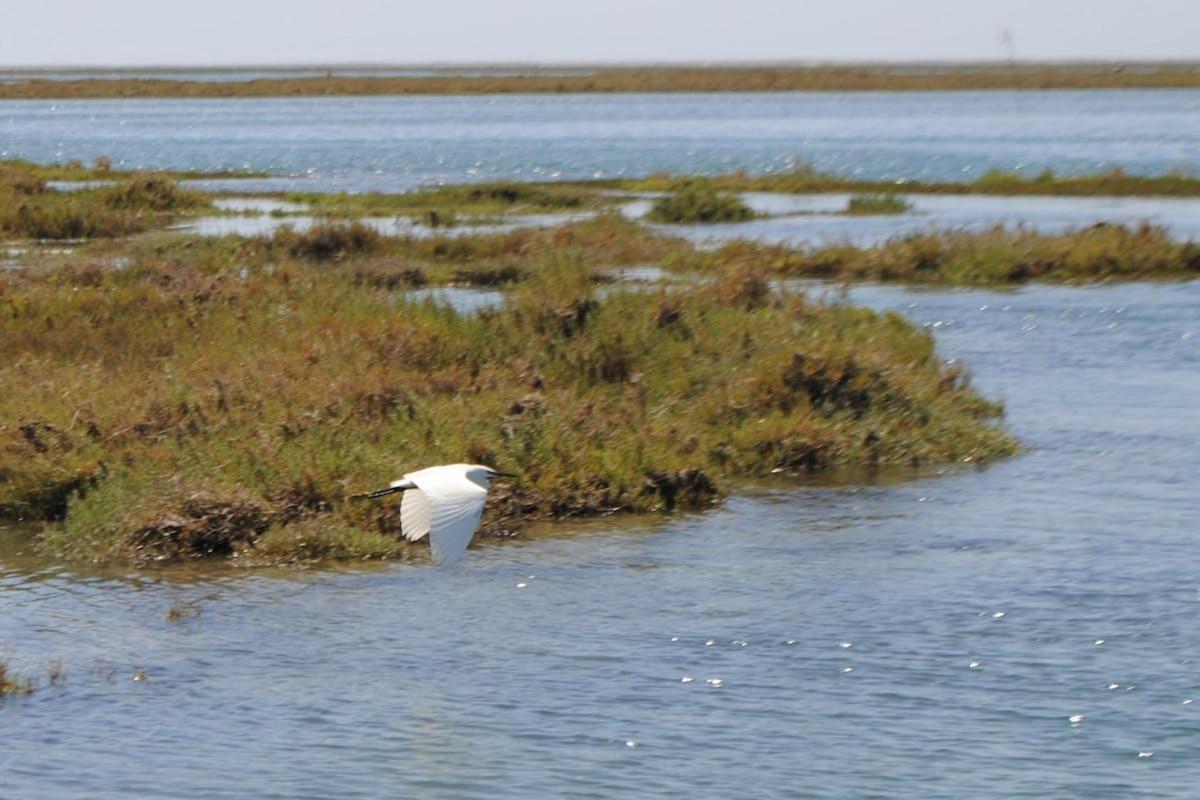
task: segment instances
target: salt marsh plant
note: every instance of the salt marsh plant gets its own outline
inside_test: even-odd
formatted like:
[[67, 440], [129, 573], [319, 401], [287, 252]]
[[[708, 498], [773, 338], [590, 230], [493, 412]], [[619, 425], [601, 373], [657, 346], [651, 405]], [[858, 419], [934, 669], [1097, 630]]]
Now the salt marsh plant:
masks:
[[198, 193], [180, 189], [170, 178], [154, 175], [141, 175], [109, 185], [75, 191], [55, 191], [35, 172], [7, 166], [0, 168], [0, 237], [51, 240], [119, 237], [165, 225], [176, 215], [208, 207], [210, 199]]
[[703, 185], [688, 185], [656, 200], [647, 215], [647, 219], [654, 222], [673, 224], [704, 224], [740, 222], [752, 219], [757, 215], [735, 194], [718, 191]]
[[911, 210], [911, 204], [900, 196], [891, 191], [877, 194], [860, 194], [852, 196], [847, 203], [847, 213], [854, 215], [876, 215], [899, 214]]

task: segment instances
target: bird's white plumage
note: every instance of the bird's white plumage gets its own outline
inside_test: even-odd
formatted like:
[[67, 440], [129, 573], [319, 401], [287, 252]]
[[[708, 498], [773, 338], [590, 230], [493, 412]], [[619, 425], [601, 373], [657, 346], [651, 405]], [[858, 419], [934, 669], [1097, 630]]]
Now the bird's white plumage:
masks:
[[416, 541], [429, 533], [431, 521], [431, 506], [429, 498], [419, 489], [411, 489], [404, 492], [401, 503], [401, 531], [406, 538], [411, 541]]
[[463, 464], [429, 468], [404, 475], [418, 488], [405, 491], [401, 506], [401, 528], [406, 537], [413, 541], [429, 534], [433, 558], [439, 565], [447, 565], [455, 562], [463, 555], [479, 524], [487, 494], [486, 487], [469, 478], [468, 474], [481, 468]]

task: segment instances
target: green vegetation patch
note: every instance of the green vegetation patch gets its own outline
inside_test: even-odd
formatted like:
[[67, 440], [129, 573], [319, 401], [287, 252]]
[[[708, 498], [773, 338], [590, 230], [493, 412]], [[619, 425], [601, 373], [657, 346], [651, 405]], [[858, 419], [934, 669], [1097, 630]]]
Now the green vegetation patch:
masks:
[[707, 224], [741, 222], [756, 218], [756, 213], [735, 194], [718, 191], [703, 185], [687, 185], [654, 201], [646, 218], [653, 222], [672, 224]]
[[492, 493], [485, 523], [490, 533], [512, 530], [535, 518], [703, 507], [720, 498], [728, 479], [850, 465], [912, 465], [985, 460], [1013, 453], [1016, 443], [993, 424], [1001, 408], [974, 392], [964, 372], [938, 359], [932, 338], [900, 317], [773, 291], [760, 270], [732, 270], [691, 288], [594, 293], [592, 271], [579, 249], [545, 249], [521, 262], [527, 274], [501, 309], [469, 316], [407, 298], [393, 287], [361, 280], [351, 264], [305, 260], [222, 266], [201, 253], [163, 265], [141, 260], [119, 271], [69, 267], [0, 276], [0, 484], [0, 511], [48, 520], [42, 542], [53, 555], [104, 561], [153, 561], [212, 555], [263, 561], [391, 557], [403, 554], [395, 503], [350, 503], [346, 497], [424, 465], [460, 461], [490, 462], [520, 476]]
[[911, 209], [911, 204], [903, 198], [892, 192], [887, 192], [876, 194], [863, 194], [851, 196], [847, 204], [847, 213], [855, 215], [881, 215], [905, 213]]
[[45, 240], [81, 239], [119, 237], [166, 225], [177, 215], [211, 207], [206, 195], [181, 189], [169, 177], [147, 174], [79, 191], [56, 191], [35, 173], [9, 166], [0, 166], [0, 237]]

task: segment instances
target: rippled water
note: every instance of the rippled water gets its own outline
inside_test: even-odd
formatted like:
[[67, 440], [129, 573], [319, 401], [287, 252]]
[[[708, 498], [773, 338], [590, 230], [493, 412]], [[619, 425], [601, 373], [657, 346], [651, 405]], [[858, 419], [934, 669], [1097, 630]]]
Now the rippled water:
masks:
[[[213, 567], [133, 574], [80, 572], [39, 561], [12, 530], [0, 533], [0, 651], [31, 673], [60, 657], [67, 674], [63, 685], [0, 704], [0, 797], [610, 797], [1193, 797], [1200, 737], [1200, 634], [1200, 582], [1195, 569], [1200, 461], [1200, 283], [1076, 288], [1037, 286], [1010, 293], [861, 288], [851, 300], [901, 311], [936, 333], [943, 355], [967, 360], [983, 390], [1008, 402], [1008, 425], [1028, 446], [1023, 455], [991, 467], [898, 482], [749, 486], [714, 513], [553, 525], [520, 541], [483, 545], [450, 571], [413, 563], [317, 571], [245, 571]], [[177, 623], [163, 619], [172, 605], [191, 614]]]
[[874, 178], [965, 179], [991, 168], [1090, 172], [1118, 165], [1138, 173], [1160, 173], [1177, 167], [1200, 172], [1200, 90], [1120, 90], [1116, 91], [700, 94], [660, 94], [260, 99], [37, 101], [0, 101], [0, 157], [53, 161], [107, 153], [121, 166], [263, 170], [280, 177], [255, 184], [260, 188], [398, 190], [439, 181], [577, 178], [644, 174], [652, 172], [703, 173], [743, 168], [756, 172], [785, 169], [796, 157], [822, 170]]

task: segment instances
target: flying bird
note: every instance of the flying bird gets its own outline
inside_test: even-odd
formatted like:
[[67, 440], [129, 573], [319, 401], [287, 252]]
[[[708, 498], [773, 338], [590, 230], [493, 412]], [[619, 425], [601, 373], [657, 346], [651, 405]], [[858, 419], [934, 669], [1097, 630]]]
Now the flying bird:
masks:
[[482, 465], [453, 464], [431, 467], [408, 473], [385, 489], [354, 496], [354, 498], [377, 498], [400, 492], [404, 493], [401, 502], [401, 532], [409, 541], [417, 541], [428, 534], [434, 561], [440, 566], [449, 566], [460, 559], [478, 528], [491, 480], [495, 478], [513, 476]]

